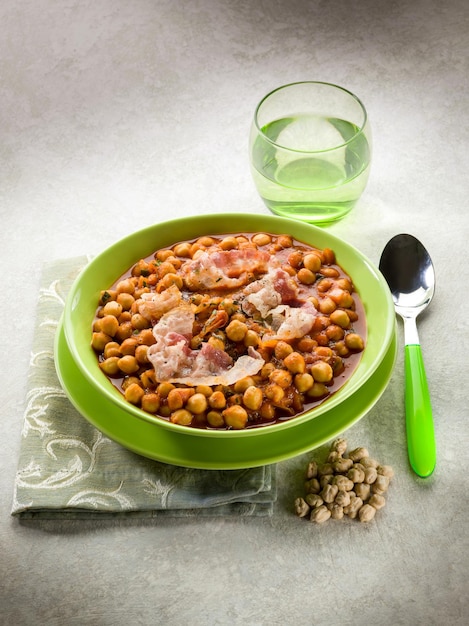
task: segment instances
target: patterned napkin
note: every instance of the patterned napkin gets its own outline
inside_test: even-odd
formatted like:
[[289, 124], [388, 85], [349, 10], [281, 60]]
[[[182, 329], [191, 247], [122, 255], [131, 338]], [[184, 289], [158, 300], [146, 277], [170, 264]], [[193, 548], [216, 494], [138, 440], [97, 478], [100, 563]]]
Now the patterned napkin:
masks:
[[276, 497], [275, 466], [236, 470], [206, 470], [177, 467], [148, 459], [131, 452], [105, 436], [82, 417], [70, 403], [57, 378], [53, 353], [54, 337], [68, 291], [79, 272], [89, 259], [80, 257], [45, 264], [42, 275], [33, 348], [31, 358], [19, 461], [15, 484], [12, 514], [24, 518], [102, 518], [108, 516], [149, 518], [163, 515], [172, 516], [264, 516], [271, 515]]

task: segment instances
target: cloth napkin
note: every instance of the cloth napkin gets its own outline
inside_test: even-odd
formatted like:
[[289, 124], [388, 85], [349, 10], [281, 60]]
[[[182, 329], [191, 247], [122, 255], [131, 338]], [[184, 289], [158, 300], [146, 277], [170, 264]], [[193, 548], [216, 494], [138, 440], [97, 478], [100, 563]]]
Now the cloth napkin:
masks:
[[96, 518], [119, 516], [149, 518], [159, 516], [267, 516], [272, 514], [276, 497], [275, 466], [233, 470], [206, 470], [177, 467], [145, 458], [130, 451], [105, 436], [87, 421], [70, 403], [56, 376], [53, 351], [55, 334], [68, 291], [79, 272], [88, 261], [86, 256], [47, 263], [43, 268], [38, 303], [18, 466], [15, 482], [12, 515], [24, 518]]

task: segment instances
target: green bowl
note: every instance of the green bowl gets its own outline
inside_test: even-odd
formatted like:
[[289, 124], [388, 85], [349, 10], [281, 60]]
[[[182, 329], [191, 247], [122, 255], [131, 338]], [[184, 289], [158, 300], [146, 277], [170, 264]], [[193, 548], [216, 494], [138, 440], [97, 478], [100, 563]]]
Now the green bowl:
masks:
[[[72, 358], [78, 369], [94, 390], [128, 414], [129, 421], [137, 419], [152, 423], [160, 428], [191, 435], [196, 438], [245, 438], [260, 437], [272, 431], [286, 430], [313, 419], [343, 404], [369, 381], [379, 367], [389, 350], [395, 331], [395, 314], [391, 295], [385, 280], [377, 268], [357, 249], [323, 229], [297, 221], [273, 216], [241, 214], [216, 214], [183, 218], [157, 224], [134, 233], [116, 243], [94, 258], [78, 276], [66, 300], [63, 319], [64, 336]], [[109, 287], [138, 260], [149, 255], [157, 249], [181, 241], [205, 235], [227, 234], [258, 231], [276, 234], [288, 234], [300, 241], [319, 248], [329, 247], [335, 251], [337, 262], [351, 277], [364, 306], [367, 324], [367, 342], [358, 367], [343, 387], [318, 406], [290, 420], [253, 429], [237, 430], [197, 429], [175, 424], [147, 413], [127, 402], [101, 371], [95, 353], [90, 345], [92, 325], [101, 291]]]

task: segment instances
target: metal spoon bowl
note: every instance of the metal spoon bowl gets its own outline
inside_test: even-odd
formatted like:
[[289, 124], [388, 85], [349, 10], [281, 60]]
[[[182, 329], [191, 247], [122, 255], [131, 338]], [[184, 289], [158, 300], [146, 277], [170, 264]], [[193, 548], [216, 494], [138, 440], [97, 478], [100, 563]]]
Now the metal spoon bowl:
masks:
[[385, 247], [381, 256], [379, 267], [391, 290], [396, 312], [404, 321], [405, 360], [405, 371], [406, 389], [405, 393], [406, 427], [409, 459], [412, 467], [416, 474], [422, 477], [427, 477], [432, 474], [436, 463], [436, 451], [431, 403], [417, 328], [416, 318], [428, 306], [433, 297], [435, 289], [435, 272], [430, 256], [421, 242], [410, 234], [400, 234], [392, 238]]

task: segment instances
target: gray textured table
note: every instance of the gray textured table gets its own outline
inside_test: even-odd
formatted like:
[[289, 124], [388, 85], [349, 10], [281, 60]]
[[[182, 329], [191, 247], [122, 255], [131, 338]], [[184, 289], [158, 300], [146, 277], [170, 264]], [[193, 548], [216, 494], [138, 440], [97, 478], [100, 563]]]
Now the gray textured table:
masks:
[[[1, 4], [0, 193], [2, 285], [1, 319], [3, 366], [0, 407], [2, 427], [0, 549], [0, 624], [50, 624], [278, 625], [290, 624], [463, 625], [469, 621], [467, 459], [469, 420], [464, 382], [469, 352], [469, 322], [467, 292], [469, 97], [469, 6], [465, 0], [432, 1], [352, 2], [171, 0], [101, 1], [6, 0]], [[371, 182], [353, 214], [330, 229], [354, 244], [376, 263], [386, 241], [397, 232], [410, 232], [423, 241], [435, 261], [438, 285], [435, 299], [419, 326], [434, 408], [438, 453], [438, 466], [431, 479], [416, 479], [407, 465], [403, 411], [403, 360], [401, 351], [389, 386], [373, 410], [345, 434], [352, 444], [366, 445], [375, 456], [394, 466], [396, 473], [386, 507], [371, 525], [336, 523], [316, 526], [292, 515], [292, 500], [300, 488], [307, 454], [278, 464], [279, 497], [272, 518], [244, 519], [239, 518], [85, 521], [19, 521], [10, 517], [41, 265], [44, 261], [98, 252], [129, 232], [169, 217], [208, 212], [266, 212], [251, 183], [247, 153], [248, 129], [255, 104], [267, 91], [283, 83], [304, 79], [332, 81], [347, 87], [363, 98], [370, 115], [375, 140]]]

